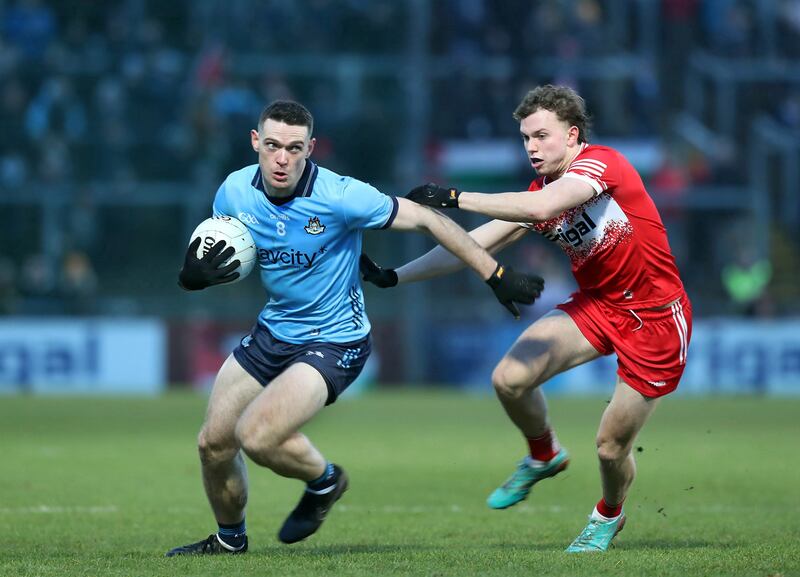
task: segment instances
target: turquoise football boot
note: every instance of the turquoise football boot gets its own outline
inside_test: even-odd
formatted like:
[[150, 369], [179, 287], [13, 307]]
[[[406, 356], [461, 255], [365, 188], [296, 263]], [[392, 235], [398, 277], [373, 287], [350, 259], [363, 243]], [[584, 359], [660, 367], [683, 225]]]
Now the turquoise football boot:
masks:
[[526, 498], [534, 484], [546, 478], [552, 477], [566, 469], [569, 463], [569, 456], [566, 450], [562, 448], [552, 459], [542, 466], [535, 467], [529, 466], [530, 458], [526, 457], [520, 461], [516, 470], [503, 485], [494, 491], [487, 500], [488, 506], [493, 509], [504, 509], [512, 506]]
[[622, 530], [627, 520], [623, 512], [616, 518], [606, 521], [590, 516], [589, 522], [583, 531], [572, 543], [565, 551], [571, 553], [590, 552], [605, 552], [609, 547], [613, 538]]

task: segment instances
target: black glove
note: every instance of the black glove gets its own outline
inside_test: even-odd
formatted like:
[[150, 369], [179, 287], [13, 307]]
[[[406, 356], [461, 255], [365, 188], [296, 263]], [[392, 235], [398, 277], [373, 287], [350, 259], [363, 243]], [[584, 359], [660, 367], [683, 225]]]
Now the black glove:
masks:
[[544, 281], [540, 276], [522, 274], [514, 271], [509, 267], [505, 267], [498, 263], [497, 268], [486, 282], [492, 289], [498, 301], [510, 311], [515, 318], [520, 318], [520, 313], [515, 302], [530, 305], [539, 297], [544, 287]]
[[404, 197], [419, 204], [425, 205], [437, 208], [458, 208], [458, 198], [461, 192], [455, 188], [445, 188], [431, 183], [416, 187], [412, 190]]
[[398, 283], [398, 277], [394, 269], [387, 269], [383, 268], [373, 261], [366, 254], [362, 253], [360, 257], [359, 264], [360, 271], [362, 275], [363, 280], [371, 283], [381, 288], [395, 287]]
[[201, 242], [201, 237], [197, 237], [189, 246], [185, 258], [184, 265], [179, 274], [178, 285], [187, 290], [201, 290], [209, 286], [226, 283], [235, 280], [240, 276], [238, 272], [233, 272], [240, 264], [238, 258], [225, 266], [220, 266], [235, 253], [234, 247], [225, 248], [226, 242], [220, 241], [213, 245], [200, 259], [196, 255]]

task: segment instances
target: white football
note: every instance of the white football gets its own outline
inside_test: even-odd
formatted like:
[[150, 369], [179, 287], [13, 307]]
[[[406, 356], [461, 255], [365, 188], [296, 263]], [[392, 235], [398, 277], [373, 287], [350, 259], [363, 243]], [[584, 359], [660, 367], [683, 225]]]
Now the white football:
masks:
[[217, 216], [206, 219], [199, 224], [191, 235], [189, 245], [199, 236], [201, 241], [197, 251], [197, 257], [201, 258], [220, 240], [226, 241], [226, 247], [233, 246], [236, 252], [223, 264], [227, 264], [238, 259], [241, 264], [235, 271], [240, 275], [237, 279], [227, 284], [233, 284], [245, 278], [252, 270], [256, 262], [257, 253], [254, 241], [250, 232], [244, 224], [235, 218], [227, 216]]

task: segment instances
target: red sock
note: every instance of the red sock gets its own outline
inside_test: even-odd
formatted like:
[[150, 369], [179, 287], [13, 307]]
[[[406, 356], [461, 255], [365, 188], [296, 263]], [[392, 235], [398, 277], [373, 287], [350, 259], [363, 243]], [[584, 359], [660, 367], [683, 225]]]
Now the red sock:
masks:
[[560, 448], [551, 428], [548, 428], [543, 435], [534, 438], [526, 437], [528, 443], [531, 458], [540, 461], [549, 461], [557, 454]]
[[605, 499], [601, 498], [601, 500], [597, 503], [596, 507], [598, 512], [603, 516], [607, 518], [613, 518], [618, 516], [621, 514], [624, 500], [618, 504], [613, 506], [606, 503]]

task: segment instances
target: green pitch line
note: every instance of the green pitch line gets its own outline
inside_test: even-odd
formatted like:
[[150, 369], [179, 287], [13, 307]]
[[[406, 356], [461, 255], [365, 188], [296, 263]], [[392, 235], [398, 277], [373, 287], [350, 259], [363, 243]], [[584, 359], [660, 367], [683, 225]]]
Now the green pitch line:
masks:
[[529, 500], [505, 511], [489, 510], [484, 499], [507, 475], [525, 447], [493, 398], [407, 388], [338, 402], [305, 430], [325, 454], [348, 469], [352, 485], [319, 533], [306, 542], [286, 547], [275, 539], [280, 524], [297, 499], [301, 485], [250, 465], [251, 491], [248, 518], [251, 551], [240, 558], [163, 559], [168, 548], [204, 537], [215, 528], [200, 483], [195, 441], [206, 399], [196, 394], [172, 394], [160, 399], [0, 398], [0, 440], [3, 462], [0, 472], [0, 576], [256, 575], [421, 575], [462, 576], [473, 575], [676, 575], [800, 575], [797, 544], [800, 533], [800, 463], [795, 456], [800, 435], [800, 400], [740, 398], [698, 400], [665, 399], [636, 443], [639, 476], [626, 505], [629, 524], [606, 555], [571, 557], [562, 552], [582, 528], [599, 492], [593, 437], [606, 399], [553, 399], [550, 407], [560, 441], [571, 450], [572, 465], [564, 474], [537, 485]]

